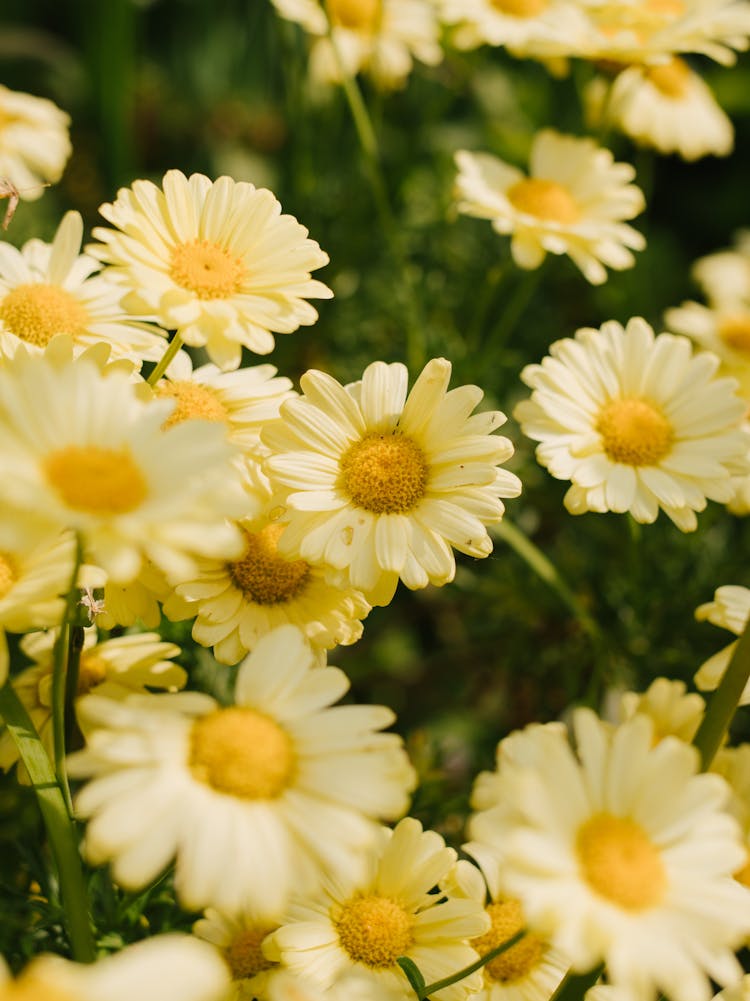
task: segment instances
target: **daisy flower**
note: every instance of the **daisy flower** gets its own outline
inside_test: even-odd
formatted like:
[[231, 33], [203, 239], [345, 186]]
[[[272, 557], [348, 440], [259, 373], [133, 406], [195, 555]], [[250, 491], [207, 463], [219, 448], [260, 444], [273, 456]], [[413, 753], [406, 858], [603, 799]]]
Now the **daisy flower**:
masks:
[[726, 810], [730, 789], [719, 775], [701, 773], [697, 749], [671, 736], [653, 744], [653, 723], [640, 713], [617, 728], [601, 721], [588, 709], [577, 709], [572, 716], [577, 753], [559, 729], [537, 726], [527, 735], [507, 765], [504, 802], [471, 819], [470, 836], [496, 861], [502, 891], [521, 900], [531, 928], [568, 957], [575, 972], [588, 971], [604, 961], [609, 983], [644, 1001], [662, 993], [674, 1001], [707, 1001], [712, 995], [709, 977], [723, 985], [735, 982], [742, 972], [733, 952], [750, 932], [750, 892], [730, 878], [747, 860], [738, 825]]
[[126, 309], [155, 318], [164, 328], [176, 328], [183, 341], [190, 346], [205, 346], [211, 359], [223, 369], [238, 369], [243, 345], [255, 353], [268, 354], [274, 347], [273, 333], [288, 333], [316, 321], [318, 314], [306, 298], [331, 298], [332, 292], [321, 282], [311, 279], [310, 272], [328, 263], [328, 257], [293, 216], [282, 215], [280, 203], [270, 191], [224, 176], [213, 182], [201, 173], [186, 177], [178, 170], [165, 173], [162, 190], [148, 180], [136, 180], [131, 188], [121, 188], [114, 203], [101, 205], [100, 212], [116, 229], [96, 228], [92, 235], [103, 242], [89, 247], [87, 251], [112, 267], [106, 272], [121, 284]]
[[440, 0], [441, 19], [447, 24], [456, 26], [450, 38], [458, 48], [469, 49], [485, 44], [506, 46], [513, 54], [540, 58], [567, 54], [580, 46], [582, 36], [587, 26], [587, 21], [582, 11], [567, 0]]
[[[750, 615], [750, 589], [737, 585], [726, 585], [716, 589], [713, 601], [702, 604], [696, 609], [695, 616], [698, 621], [708, 621], [715, 625], [728, 630], [738, 636], [742, 635]], [[703, 663], [696, 674], [694, 680], [697, 687], [703, 691], [711, 691], [716, 689], [721, 681], [737, 646], [738, 640], [735, 640]], [[740, 698], [740, 705], [750, 704], [750, 681]]]
[[69, 137], [69, 116], [49, 100], [9, 89], [0, 84], [0, 175], [9, 179], [22, 199], [35, 200], [41, 196], [47, 183], [53, 183], [59, 180], [72, 149]]
[[721, 372], [738, 380], [741, 393], [750, 407], [750, 300], [744, 309], [736, 305], [726, 305], [716, 304], [710, 307], [691, 301], [686, 301], [681, 306], [668, 309], [665, 313], [665, 324], [671, 331], [688, 336], [703, 349], [714, 352], [722, 362]]
[[[130, 634], [98, 642], [96, 627], [85, 629], [84, 645], [80, 655], [76, 690], [79, 697], [92, 691], [118, 700], [136, 692], [145, 693], [151, 688], [177, 690], [185, 685], [187, 674], [171, 660], [180, 654], [180, 647], [164, 641], [155, 633]], [[53, 758], [52, 699], [53, 651], [58, 630], [29, 634], [21, 640], [20, 649], [34, 664], [12, 678], [11, 683], [49, 753]], [[0, 768], [8, 771], [18, 759], [16, 744], [7, 732], [0, 735]], [[20, 777], [26, 782], [25, 769]]]
[[520, 376], [533, 391], [531, 398], [519, 404], [514, 414], [527, 436], [541, 443], [536, 450], [537, 459], [555, 477], [573, 482], [565, 497], [565, 506], [573, 515], [591, 511], [630, 512], [638, 522], [652, 523], [661, 508], [683, 532], [697, 528], [696, 512], [705, 509], [707, 499], [725, 502], [733, 495], [731, 476], [747, 472], [748, 438], [739, 426], [746, 406], [736, 393], [736, 381], [715, 376], [720, 360], [708, 351], [692, 355], [688, 339], [654, 332], [643, 319], [635, 318], [624, 328], [614, 320], [598, 329], [581, 329], [574, 337], [555, 342], [541, 365], [526, 366]]
[[726, 308], [734, 308], [742, 312], [750, 311], [750, 230], [740, 230], [735, 235], [733, 248], [708, 255], [697, 260], [692, 269], [692, 276], [701, 287], [711, 305]]
[[311, 54], [310, 67], [312, 79], [326, 83], [342, 83], [342, 73], [352, 77], [361, 71], [367, 71], [376, 83], [384, 89], [402, 87], [412, 69], [414, 58], [428, 65], [437, 65], [444, 56], [439, 43], [440, 29], [434, 0], [315, 0], [271, 0], [281, 16], [298, 23], [315, 38]]
[[303, 891], [318, 880], [320, 869], [335, 872], [357, 867], [359, 857], [379, 831], [374, 818], [396, 818], [405, 810], [415, 777], [397, 734], [378, 732], [393, 722], [391, 710], [377, 706], [332, 706], [350, 687], [345, 674], [334, 667], [313, 667], [316, 658], [300, 631], [286, 625], [263, 637], [238, 670], [234, 706], [222, 707], [210, 696], [195, 692], [130, 697], [120, 702], [90, 694], [77, 703], [88, 738], [88, 748], [68, 758], [70, 775], [90, 779], [75, 799], [78, 816], [89, 818], [83, 846], [92, 865], [111, 861], [114, 880], [129, 889], [144, 887], [176, 856], [175, 887], [186, 910], [210, 906], [232, 913], [247, 910], [259, 916], [279, 914], [293, 889]]
[[279, 963], [266, 957], [262, 949], [263, 941], [280, 926], [280, 921], [267, 918], [257, 918], [248, 913], [230, 915], [208, 907], [204, 916], [193, 925], [193, 932], [197, 937], [210, 943], [219, 951], [231, 972], [232, 986], [226, 997], [226, 1001], [269, 1001], [274, 989], [273, 982], [281, 977], [288, 976]]
[[229, 982], [225, 965], [209, 945], [190, 936], [171, 933], [156, 936], [125, 948], [121, 951], [91, 964], [78, 964], [56, 955], [41, 955], [32, 960], [15, 980], [11, 979], [6, 966], [0, 958], [0, 997], [5, 1001], [32, 1001], [43, 998], [53, 1001], [130, 1001], [133, 997], [143, 1001], [222, 1001]]
[[653, 147], [663, 154], [676, 153], [689, 162], [710, 154], [724, 156], [731, 153], [734, 143], [734, 131], [731, 121], [719, 105], [707, 83], [680, 58], [672, 57], [668, 63], [652, 65], [631, 65], [618, 74], [611, 87], [606, 108], [606, 120], [642, 145]]
[[8, 243], [0, 242], [0, 354], [12, 354], [20, 341], [36, 348], [44, 348], [55, 334], [69, 334], [77, 347], [103, 341], [110, 345], [113, 357], [127, 357], [137, 361], [160, 359], [166, 347], [163, 332], [151, 325], [137, 322], [119, 306], [123, 290], [101, 276], [92, 274], [100, 267], [96, 260], [80, 252], [84, 224], [79, 213], [71, 211], [65, 215], [50, 245], [36, 239], [29, 240], [20, 251]]
[[176, 400], [175, 407], [165, 423], [165, 428], [189, 419], [209, 420], [226, 424], [229, 441], [238, 446], [246, 458], [258, 459], [268, 451], [260, 444], [260, 430], [269, 421], [278, 417], [281, 402], [294, 396], [291, 380], [277, 375], [277, 368], [268, 364], [245, 367], [233, 372], [223, 372], [211, 363], [194, 369], [189, 355], [181, 350], [168, 367], [166, 376], [156, 384], [155, 391], [157, 397]]
[[620, 699], [618, 716], [621, 721], [627, 720], [638, 714], [646, 715], [651, 719], [654, 730], [654, 743], [670, 735], [677, 737], [687, 743], [691, 743], [703, 719], [705, 708], [705, 700], [696, 693], [687, 693], [685, 682], [660, 677], [654, 680], [644, 693], [632, 692], [624, 692]]
[[163, 609], [170, 619], [195, 618], [191, 636], [202, 645], [213, 647], [214, 656], [220, 663], [235, 664], [252, 649], [261, 637], [278, 626], [289, 623], [300, 628], [317, 651], [356, 642], [362, 636], [362, 621], [371, 609], [360, 592], [348, 586], [338, 586], [327, 581], [324, 567], [281, 555], [277, 544], [285, 526], [278, 523], [278, 505], [274, 502], [267, 478], [258, 471], [248, 470], [251, 486], [261, 505], [260, 513], [240, 520], [237, 524], [243, 535], [245, 549], [240, 558], [233, 561], [206, 559], [198, 561], [195, 574], [189, 579], [174, 582], [177, 601], [168, 598]]
[[360, 382], [344, 387], [327, 374], [312, 369], [301, 379], [304, 397], [282, 403], [280, 420], [269, 425], [260, 436], [272, 453], [264, 465], [273, 485], [280, 485], [281, 519], [289, 523], [279, 541], [280, 551], [313, 564], [327, 563], [345, 576], [373, 604], [388, 604], [400, 579], [411, 589], [450, 582], [455, 574], [454, 549], [480, 559], [493, 550], [485, 525], [500, 522], [505, 509], [499, 497], [517, 497], [522, 486], [515, 475], [497, 467], [513, 454], [509, 439], [492, 434], [506, 421], [504, 414], [494, 411], [470, 415], [484, 395], [476, 385], [447, 390], [452, 366], [444, 359], [433, 359], [425, 367], [407, 397], [407, 370], [402, 364], [371, 363]]
[[193, 554], [235, 556], [241, 547], [240, 535], [224, 518], [241, 513], [241, 491], [231, 463], [232, 451], [221, 428], [198, 420], [162, 430], [173, 404], [164, 401], [142, 400], [128, 373], [116, 367], [101, 368], [105, 345], [96, 345], [74, 359], [71, 339], [58, 336], [41, 355], [20, 347], [0, 368], [0, 471], [4, 482], [0, 544], [7, 547], [12, 538], [35, 537], [40, 530], [70, 528], [81, 534], [87, 559], [104, 569], [112, 580], [122, 582], [135, 578], [145, 557], [167, 572], [191, 573]]
[[631, 183], [636, 172], [630, 164], [614, 162], [613, 155], [590, 139], [562, 135], [550, 129], [536, 133], [530, 153], [529, 176], [491, 154], [460, 151], [456, 154], [458, 210], [471, 216], [490, 220], [495, 231], [502, 235], [511, 235], [511, 250], [515, 263], [523, 269], [538, 268], [548, 252], [556, 255], [567, 254], [591, 284], [603, 284], [607, 277], [605, 266], [619, 270], [632, 267], [635, 261], [630, 249], [641, 250], [646, 246], [643, 236], [623, 221], [640, 214], [645, 204], [641, 190]]
[[8, 669], [8, 652], [5, 632], [21, 633], [50, 626], [60, 621], [64, 605], [64, 597], [70, 585], [74, 562], [75, 540], [70, 533], [51, 533], [23, 547], [0, 551], [0, 686], [5, 682]]
[[[424, 831], [417, 819], [404, 818], [393, 831], [382, 829], [380, 840], [363, 857], [363, 872], [348, 880], [326, 879], [318, 898], [297, 902], [290, 907], [291, 920], [271, 936], [264, 949], [268, 956], [278, 958], [294, 973], [325, 988], [335, 985], [345, 986], [350, 976], [370, 984], [370, 996], [388, 999], [409, 999], [413, 991], [396, 960], [405, 955], [417, 965], [428, 983], [437, 981], [476, 961], [477, 953], [466, 941], [487, 931], [489, 921], [478, 901], [431, 892], [453, 867], [457, 855], [435, 831]], [[477, 972], [433, 995], [441, 1001], [461, 1001], [481, 987], [482, 974]]]
[[[553, 996], [569, 969], [568, 961], [539, 936], [529, 931], [519, 942], [484, 965], [482, 969], [483, 988], [472, 996], [472, 1001], [547, 1001]], [[526, 927], [527, 923], [521, 902], [504, 895], [498, 883], [496, 869], [491, 863], [485, 871], [480, 861], [480, 870], [467, 861], [459, 860], [448, 884], [442, 883], [440, 888], [457, 887], [459, 895], [474, 899], [484, 906], [491, 923], [490, 929], [477, 939], [472, 940], [472, 945], [481, 957], [501, 945]], [[489, 887], [489, 901], [485, 900]]]

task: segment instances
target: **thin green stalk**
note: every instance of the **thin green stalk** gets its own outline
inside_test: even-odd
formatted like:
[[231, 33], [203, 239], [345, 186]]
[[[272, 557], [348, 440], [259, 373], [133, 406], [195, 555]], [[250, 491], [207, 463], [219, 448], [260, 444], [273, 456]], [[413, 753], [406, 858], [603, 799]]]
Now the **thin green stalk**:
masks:
[[425, 986], [420, 1001], [445, 988], [465, 978], [481, 968], [486, 964], [513, 947], [527, 934], [527, 930], [523, 927], [511, 937], [481, 957], [476, 961], [454, 974]]
[[581, 974], [575, 974], [568, 972], [557, 988], [550, 1001], [582, 1001], [587, 991], [597, 983], [604, 971], [604, 965], [600, 964], [587, 973]]
[[709, 767], [733, 718], [743, 691], [750, 677], [750, 619], [738, 642], [731, 659], [717, 689], [709, 701], [703, 720], [694, 738], [693, 742], [700, 753], [704, 771]]
[[68, 653], [71, 624], [75, 619], [79, 595], [77, 583], [82, 557], [82, 546], [77, 538], [74, 559], [74, 566], [65, 603], [59, 632], [53, 650], [52, 705], [52, 723], [55, 773], [71, 817], [72, 806], [65, 765], [66, 748], [65, 744], [66, 724], [66, 682], [68, 663]]
[[65, 800], [49, 758], [29, 716], [9, 681], [0, 691], [0, 715], [18, 750], [19, 755], [30, 776], [47, 832], [59, 878], [60, 892], [73, 958], [80, 962], [93, 962], [96, 955], [91, 926], [86, 889], [74, 821], [70, 818]]
[[162, 357], [156, 365], [146, 381], [150, 386], [154, 386], [162, 376], [181, 347], [183, 342], [179, 331], [176, 331], [172, 339], [168, 345]]

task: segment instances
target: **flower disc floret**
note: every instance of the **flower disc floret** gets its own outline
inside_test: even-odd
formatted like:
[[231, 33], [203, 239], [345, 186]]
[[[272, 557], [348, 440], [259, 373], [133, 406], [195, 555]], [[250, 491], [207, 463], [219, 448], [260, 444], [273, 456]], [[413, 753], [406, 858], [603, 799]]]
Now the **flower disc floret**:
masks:
[[639, 824], [630, 819], [603, 813], [591, 817], [578, 831], [576, 845], [580, 868], [583, 877], [593, 890], [622, 908], [637, 911], [656, 906], [663, 901], [667, 885], [665, 869], [659, 851]]
[[656, 464], [670, 453], [673, 437], [671, 425], [659, 410], [647, 401], [638, 399], [614, 399], [601, 409], [596, 427], [602, 438], [602, 444], [606, 454], [611, 461], [636, 466], [650, 466]]
[[341, 488], [350, 498], [354, 505], [374, 514], [406, 514], [415, 508], [425, 495], [428, 478], [428, 469], [423, 452], [417, 443], [396, 430], [392, 434], [371, 433], [354, 443], [341, 459]]
[[[541, 960], [545, 951], [545, 944], [536, 934], [526, 934], [519, 942], [486, 964], [484, 968], [487, 976], [492, 980], [506, 984], [512, 983], [527, 976]], [[522, 907], [519, 901], [511, 899], [504, 899], [487, 904], [486, 911], [492, 923], [490, 930], [473, 942], [474, 949], [482, 956], [497, 948], [521, 931], [526, 926]]]
[[336, 922], [336, 927], [342, 947], [353, 961], [375, 969], [393, 967], [400, 956], [406, 955], [414, 943], [414, 916], [408, 913], [397, 901], [374, 894], [356, 897], [345, 904]]
[[91, 445], [84, 446], [70, 445], [50, 453], [43, 459], [43, 469], [49, 483], [66, 505], [75, 510], [106, 516], [128, 513], [141, 505], [148, 495], [148, 486], [143, 474], [128, 449], [114, 449]]
[[241, 559], [228, 565], [229, 576], [234, 584], [249, 600], [261, 605], [274, 605], [292, 600], [304, 587], [310, 575], [310, 565], [303, 560], [288, 560], [278, 554], [278, 540], [283, 531], [283, 526], [271, 523], [256, 533], [245, 532], [245, 551]]
[[165, 429], [186, 420], [205, 420], [228, 423], [228, 415], [227, 410], [212, 390], [198, 383], [185, 380], [168, 381], [164, 380], [154, 389], [158, 398], [175, 400], [175, 406], [163, 425]]
[[253, 926], [242, 930], [231, 942], [225, 950], [225, 954], [234, 980], [249, 979], [272, 968], [276, 964], [271, 960], [267, 959], [263, 952], [261, 947], [264, 940], [269, 934], [270, 928]]
[[60, 333], [75, 335], [86, 328], [89, 317], [83, 305], [64, 289], [42, 283], [24, 283], [16, 286], [0, 300], [0, 319], [6, 330], [26, 342], [39, 347], [45, 347], [54, 335]]

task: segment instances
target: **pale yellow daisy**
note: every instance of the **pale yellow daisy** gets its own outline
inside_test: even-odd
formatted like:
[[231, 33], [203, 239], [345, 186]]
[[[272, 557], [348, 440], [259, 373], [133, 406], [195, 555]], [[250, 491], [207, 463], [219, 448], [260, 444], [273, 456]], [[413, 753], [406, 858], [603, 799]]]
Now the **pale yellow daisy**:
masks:
[[619, 73], [612, 84], [606, 108], [606, 121], [639, 143], [654, 148], [663, 154], [676, 153], [688, 162], [708, 155], [725, 156], [732, 152], [734, 141], [734, 130], [730, 120], [717, 101], [708, 85], [683, 59], [673, 56], [669, 62], [652, 65], [637, 64], [629, 66]]
[[623, 721], [631, 718], [638, 713], [648, 716], [652, 722], [655, 742], [671, 734], [688, 743], [692, 741], [703, 719], [705, 708], [705, 700], [696, 693], [688, 693], [684, 682], [661, 677], [654, 680], [645, 692], [641, 693], [632, 691], [624, 692], [619, 701], [619, 719]]
[[750, 230], [740, 230], [734, 235], [734, 248], [710, 254], [696, 261], [692, 269], [692, 276], [701, 287], [711, 305], [727, 310], [735, 309], [742, 313], [750, 311]]
[[78, 964], [52, 954], [37, 956], [22, 971], [16, 980], [12, 979], [4, 963], [0, 957], [0, 1001], [132, 1001], [136, 998], [140, 1001], [222, 1001], [229, 982], [226, 966], [209, 945], [190, 936], [171, 933], [152, 937], [90, 964]]
[[164, 401], [142, 400], [128, 373], [114, 366], [103, 370], [99, 362], [104, 345], [95, 345], [74, 359], [71, 339], [57, 336], [42, 354], [29, 352], [22, 346], [0, 368], [0, 473], [4, 481], [0, 546], [7, 548], [13, 538], [35, 538], [42, 529], [73, 529], [82, 536], [87, 560], [103, 568], [114, 582], [133, 580], [146, 557], [166, 572], [190, 573], [194, 554], [236, 556], [242, 545], [238, 531], [224, 519], [242, 512], [242, 490], [231, 462], [233, 451], [220, 427], [198, 420], [161, 430], [174, 404]]
[[231, 973], [232, 985], [226, 996], [226, 1001], [269, 1001], [274, 993], [273, 981], [289, 975], [279, 963], [266, 957], [262, 949], [263, 941], [281, 925], [280, 919], [258, 918], [248, 913], [229, 914], [210, 908], [205, 911], [205, 915], [194, 924], [193, 933], [198, 937], [212, 944], [223, 957]]
[[665, 313], [665, 325], [669, 330], [688, 336], [703, 349], [714, 352], [722, 362], [721, 374], [733, 377], [739, 382], [741, 394], [750, 407], [750, 297], [744, 308], [737, 304], [726, 305], [716, 304], [710, 307], [693, 301], [686, 301], [681, 306], [668, 309]]
[[[183, 687], [187, 679], [186, 671], [171, 661], [182, 652], [177, 645], [164, 641], [155, 633], [130, 634], [98, 642], [96, 627], [86, 629], [78, 668], [77, 689], [78, 696], [94, 692], [115, 699], [121, 699], [133, 693], [147, 693], [150, 688], [176, 690]], [[11, 682], [51, 757], [53, 752], [52, 701], [53, 647], [58, 631], [30, 633], [21, 640], [20, 648], [33, 664], [12, 678]], [[0, 768], [7, 771], [18, 759], [17, 747], [7, 731], [0, 736]], [[26, 781], [25, 769], [21, 776]]]
[[[696, 609], [695, 616], [698, 621], [708, 621], [715, 625], [728, 630], [738, 636], [743, 632], [750, 615], [750, 588], [738, 585], [725, 585], [716, 589], [713, 601], [702, 604]], [[738, 641], [735, 640], [703, 663], [694, 677], [696, 686], [703, 691], [711, 691], [717, 688], [735, 651]], [[739, 699], [741, 705], [750, 704], [750, 681]]]
[[505, 46], [515, 55], [543, 58], [568, 54], [579, 49], [588, 27], [584, 12], [580, 6], [567, 0], [439, 0], [440, 16], [445, 23], [454, 27], [450, 39], [459, 48], [474, 48], [483, 44]]
[[673, 1001], [708, 1001], [712, 995], [709, 977], [722, 985], [734, 983], [742, 972], [734, 953], [750, 930], [750, 891], [731, 878], [747, 858], [738, 825], [727, 810], [730, 788], [719, 775], [701, 773], [697, 749], [670, 735], [655, 744], [652, 721], [641, 713], [617, 727], [601, 722], [590, 709], [577, 709], [572, 716], [576, 753], [560, 729], [538, 726], [528, 733], [506, 767], [503, 802], [471, 818], [472, 854], [477, 846], [494, 859], [502, 891], [521, 900], [531, 928], [569, 958], [574, 972], [589, 971], [604, 961], [609, 983], [645, 1001], [662, 993]]
[[281, 16], [300, 24], [315, 37], [310, 58], [310, 71], [313, 79], [325, 83], [341, 83], [343, 73], [351, 77], [364, 70], [383, 88], [396, 88], [404, 85], [412, 69], [414, 59], [429, 65], [436, 65], [444, 58], [439, 41], [440, 29], [434, 0], [314, 0], [271, 0]]
[[0, 84], [0, 177], [5, 177], [15, 186], [21, 199], [36, 200], [42, 195], [47, 183], [53, 183], [59, 180], [72, 149], [69, 137], [70, 117], [50, 100], [11, 90]]
[[235, 664], [251, 650], [261, 637], [278, 626], [289, 623], [301, 629], [315, 650], [320, 651], [356, 642], [363, 634], [362, 620], [369, 614], [370, 606], [360, 592], [351, 587], [327, 582], [324, 567], [299, 559], [286, 557], [279, 552], [278, 543], [285, 526], [277, 521], [278, 508], [266, 478], [260, 471], [248, 470], [249, 486], [261, 510], [237, 522], [243, 536], [245, 548], [240, 558], [233, 561], [214, 559], [199, 559], [195, 574], [187, 580], [173, 581], [178, 602], [168, 599], [164, 606], [165, 615], [173, 619], [196, 618], [191, 634], [198, 643], [213, 647], [214, 656], [222, 663]]
[[37, 348], [44, 348], [55, 334], [69, 334], [77, 347], [103, 341], [110, 345], [113, 357], [126, 357], [136, 360], [157, 360], [164, 352], [166, 345], [164, 334], [158, 327], [135, 320], [121, 308], [122, 289], [95, 272], [101, 265], [87, 254], [80, 254], [83, 226], [80, 213], [70, 211], [63, 217], [51, 245], [36, 239], [29, 240], [20, 251], [8, 243], [0, 242], [0, 354], [12, 354], [20, 341]]
[[640, 250], [646, 246], [643, 236], [624, 222], [643, 211], [645, 203], [641, 190], [631, 182], [635, 176], [635, 169], [628, 163], [616, 163], [610, 151], [598, 146], [592, 139], [563, 135], [547, 129], [536, 133], [531, 149], [528, 174], [490, 154], [458, 151], [456, 161], [459, 171], [456, 181], [459, 211], [474, 217], [490, 220], [495, 231], [502, 235], [511, 235], [511, 251], [516, 264], [523, 269], [534, 269], [540, 266], [547, 253], [568, 255], [590, 283], [601, 284], [607, 280], [606, 267], [620, 270], [632, 267], [635, 262], [631, 249]]
[[505, 510], [500, 497], [516, 497], [522, 488], [517, 476], [498, 467], [513, 454], [509, 439], [492, 434], [507, 418], [498, 411], [471, 414], [484, 395], [476, 385], [447, 390], [452, 366], [444, 359], [434, 359], [426, 365], [407, 397], [407, 371], [404, 365], [376, 362], [367, 367], [361, 381], [344, 387], [327, 374], [312, 369], [302, 379], [303, 398], [282, 403], [280, 420], [268, 425], [260, 437], [272, 452], [264, 465], [273, 486], [280, 485], [281, 519], [289, 523], [279, 541], [280, 551], [315, 564], [328, 563], [374, 604], [388, 604], [400, 578], [410, 589], [452, 581], [456, 565], [451, 547], [478, 559], [487, 556], [493, 547], [485, 526], [500, 521]]
[[165, 423], [165, 427], [191, 419], [203, 419], [223, 423], [226, 427], [229, 441], [238, 446], [244, 457], [258, 459], [268, 452], [260, 443], [260, 431], [267, 422], [278, 417], [281, 402], [294, 396], [291, 380], [277, 375], [277, 368], [268, 364], [244, 367], [232, 372], [223, 372], [211, 363], [194, 369], [188, 353], [180, 351], [170, 364], [165, 377], [156, 384], [155, 391], [157, 397], [176, 400], [175, 408]]
[[534, 390], [530, 399], [517, 405], [514, 415], [527, 435], [540, 443], [536, 451], [537, 459], [555, 477], [573, 482], [565, 497], [566, 508], [574, 514], [590, 511], [630, 512], [637, 521], [651, 524], [662, 509], [683, 532], [697, 528], [696, 512], [704, 510], [707, 499], [725, 502], [733, 495], [732, 476], [747, 473], [748, 439], [740, 424], [746, 406], [736, 393], [737, 382], [716, 376], [720, 360], [708, 351], [693, 355], [688, 339], [667, 334], [656, 335], [643, 319], [635, 318], [624, 328], [614, 320], [598, 329], [581, 329], [574, 337], [555, 342], [541, 365], [526, 366], [520, 377]]
[[[382, 829], [380, 839], [363, 857], [363, 871], [351, 879], [326, 879], [317, 897], [294, 902], [289, 911], [290, 920], [271, 936], [264, 948], [267, 956], [279, 959], [294, 973], [325, 988], [337, 985], [344, 989], [350, 976], [369, 983], [372, 995], [384, 999], [409, 999], [413, 992], [396, 959], [408, 956], [418, 967], [429, 984], [466, 967], [479, 957], [467, 941], [487, 931], [489, 921], [479, 901], [431, 892], [453, 868], [457, 854], [433, 831], [424, 831], [417, 819], [405, 818], [393, 831]], [[477, 972], [433, 994], [441, 1001], [463, 1001], [481, 986], [482, 974]]]
[[375, 818], [396, 818], [404, 812], [415, 778], [398, 735], [379, 732], [393, 722], [393, 714], [383, 706], [332, 706], [350, 687], [346, 676], [336, 668], [316, 667], [313, 651], [295, 626], [283, 626], [262, 638], [238, 671], [234, 706], [222, 707], [213, 698], [198, 692], [130, 697], [120, 702], [89, 694], [77, 704], [89, 736], [87, 749], [68, 758], [71, 776], [90, 779], [76, 797], [77, 815], [89, 819], [83, 844], [92, 865], [111, 861], [114, 880], [128, 889], [144, 887], [176, 856], [175, 885], [181, 903], [189, 910], [211, 906], [232, 913], [245, 910], [259, 916], [275, 916], [285, 907], [292, 890], [303, 891], [318, 881], [321, 871], [336, 873], [354, 869], [379, 829]]
[[240, 366], [242, 346], [262, 355], [274, 349], [274, 333], [288, 333], [316, 321], [318, 314], [306, 298], [330, 298], [333, 294], [324, 284], [310, 277], [310, 272], [328, 263], [328, 257], [308, 235], [308, 231], [289, 215], [282, 215], [280, 203], [270, 191], [224, 176], [213, 182], [201, 173], [186, 177], [176, 169], [164, 174], [162, 190], [148, 180], [136, 180], [130, 188], [121, 188], [115, 202], [101, 206], [100, 212], [116, 229], [96, 228], [92, 235], [103, 242], [86, 249], [112, 267], [106, 272], [121, 284], [125, 308], [150, 316], [166, 328], [176, 328], [186, 345], [205, 346], [211, 358], [223, 369], [235, 369]]

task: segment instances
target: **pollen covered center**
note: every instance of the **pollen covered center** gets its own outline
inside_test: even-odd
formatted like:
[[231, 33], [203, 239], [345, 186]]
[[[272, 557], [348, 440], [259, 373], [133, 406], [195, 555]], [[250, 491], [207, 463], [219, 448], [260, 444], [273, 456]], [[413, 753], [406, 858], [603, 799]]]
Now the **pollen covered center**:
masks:
[[328, 0], [327, 6], [332, 23], [351, 29], [367, 32], [373, 32], [377, 27], [381, 14], [382, 0]]
[[10, 555], [6, 553], [0, 552], [0, 600], [4, 598], [12, 588], [18, 579], [18, 572], [14, 561]]
[[390, 434], [372, 432], [349, 448], [340, 461], [340, 486], [356, 505], [375, 514], [404, 514], [413, 509], [425, 495], [428, 477], [428, 468], [423, 451], [412, 439], [398, 432]]
[[217, 710], [197, 720], [191, 730], [189, 766], [195, 778], [220, 792], [243, 799], [253, 800], [277, 798], [291, 781], [294, 772], [295, 758], [291, 740], [286, 732], [271, 718], [251, 708], [236, 706]]
[[203, 385], [187, 380], [168, 381], [164, 380], [156, 386], [156, 394], [159, 398], [174, 399], [176, 403], [175, 408], [162, 426], [165, 429], [188, 420], [195, 419], [227, 423], [228, 413], [214, 391]]
[[253, 926], [245, 929], [236, 935], [225, 951], [226, 959], [228, 963], [234, 980], [248, 979], [278, 964], [266, 958], [262, 951], [262, 942], [273, 929], [265, 926]]
[[206, 300], [228, 298], [240, 291], [247, 271], [242, 260], [217, 244], [206, 240], [196, 239], [176, 246], [172, 251], [170, 273], [171, 278], [180, 286], [194, 293], [198, 298]]
[[146, 499], [148, 492], [146, 480], [127, 448], [111, 449], [93, 445], [83, 446], [72, 445], [51, 453], [44, 461], [43, 467], [48, 481], [65, 503], [73, 509], [104, 516], [122, 514], [134, 510]]
[[643, 400], [627, 398], [611, 400], [600, 412], [595, 429], [600, 433], [604, 450], [609, 459], [615, 462], [636, 466], [647, 466], [656, 464], [670, 452], [674, 438], [672, 426], [665, 416], [652, 404]]
[[228, 564], [228, 571], [234, 585], [243, 592], [247, 599], [261, 605], [274, 605], [292, 600], [302, 591], [310, 575], [310, 565], [303, 560], [287, 560], [278, 554], [278, 540], [284, 529], [282, 525], [270, 524], [257, 533], [245, 533], [245, 552], [240, 560]]
[[684, 96], [689, 86], [691, 72], [688, 66], [682, 59], [673, 58], [668, 64], [651, 67], [647, 72], [647, 78], [666, 98], [679, 99]]
[[74, 336], [85, 329], [89, 322], [89, 314], [83, 305], [71, 294], [58, 286], [40, 283], [29, 283], [16, 286], [0, 301], [0, 320], [8, 331], [31, 345], [45, 347], [54, 335], [61, 333]]
[[514, 207], [520, 211], [540, 219], [565, 224], [573, 224], [579, 217], [579, 209], [575, 200], [567, 188], [557, 182], [536, 178], [526, 178], [516, 183], [509, 188], [506, 195]]
[[385, 968], [395, 966], [396, 960], [407, 952], [414, 942], [413, 929], [413, 916], [409, 914], [395, 900], [375, 895], [353, 898], [344, 907], [336, 925], [341, 946], [355, 962], [360, 962], [372, 968]]
[[537, 16], [543, 12], [548, 6], [547, 0], [491, 0], [491, 6], [503, 14], [518, 18], [532, 18]]
[[[545, 948], [541, 938], [532, 934], [527, 934], [515, 945], [486, 964], [485, 970], [490, 979], [504, 983], [510, 983], [527, 975], [538, 963], [544, 955]], [[521, 930], [526, 925], [521, 903], [513, 898], [489, 904], [486, 909], [492, 923], [489, 931], [479, 938], [472, 940], [472, 947], [482, 956], [501, 945]]]
[[667, 879], [660, 853], [641, 826], [632, 820], [603, 813], [591, 817], [578, 831], [576, 846], [581, 874], [592, 889], [603, 897], [629, 911], [639, 911], [659, 904], [666, 890]]
[[727, 346], [741, 354], [750, 355], [750, 314], [737, 314], [723, 319], [719, 326], [719, 336]]

